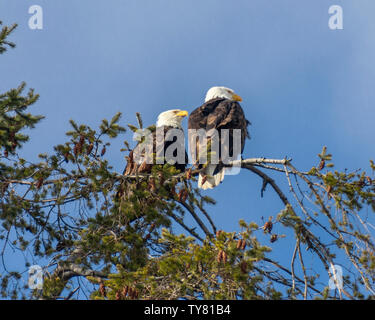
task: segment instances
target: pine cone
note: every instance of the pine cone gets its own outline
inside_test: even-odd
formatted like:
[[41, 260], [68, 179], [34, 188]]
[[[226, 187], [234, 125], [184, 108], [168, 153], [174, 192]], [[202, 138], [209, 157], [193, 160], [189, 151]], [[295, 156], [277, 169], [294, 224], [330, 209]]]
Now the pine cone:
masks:
[[106, 146], [104, 146], [101, 152], [101, 156], [104, 156], [106, 152]]
[[264, 233], [271, 233], [273, 226], [273, 225], [272, 221], [268, 221], [264, 224], [263, 229], [264, 227]]
[[104, 283], [100, 283], [99, 291], [102, 296], [105, 297], [106, 297], [106, 289]]
[[247, 243], [246, 245], [246, 240], [244, 239], [242, 239], [241, 247], [240, 248], [241, 250], [245, 250]]
[[188, 195], [188, 191], [185, 189], [181, 189], [178, 195], [178, 200], [181, 202], [186, 202]]
[[227, 255], [225, 251], [222, 251], [222, 260], [224, 264], [227, 262]]
[[42, 177], [40, 177], [37, 182], [36, 184], [36, 188], [39, 189], [41, 188], [44, 182], [44, 178]]
[[242, 239], [240, 239], [237, 241], [237, 245], [236, 248], [239, 249], [241, 248], [242, 244]]
[[82, 147], [79, 143], [79, 142], [75, 144], [73, 151], [74, 155], [77, 156], [81, 153], [81, 147]]
[[222, 262], [223, 258], [222, 253], [223, 255], [223, 251], [221, 249], [218, 253], [217, 258], [217, 262], [220, 263]]
[[82, 147], [84, 143], [85, 139], [85, 138], [82, 134], [80, 137], [79, 143], [81, 146]]
[[246, 262], [247, 261], [242, 261], [240, 264], [240, 266], [241, 272], [246, 274], [248, 272], [247, 270], [248, 266]]
[[319, 164], [318, 169], [320, 171], [324, 169], [325, 165], [325, 161], [326, 160], [322, 159]]
[[90, 143], [88, 147], [87, 148], [86, 154], [88, 155], [91, 154], [91, 153], [93, 149], [93, 145], [94, 147], [93, 143]]

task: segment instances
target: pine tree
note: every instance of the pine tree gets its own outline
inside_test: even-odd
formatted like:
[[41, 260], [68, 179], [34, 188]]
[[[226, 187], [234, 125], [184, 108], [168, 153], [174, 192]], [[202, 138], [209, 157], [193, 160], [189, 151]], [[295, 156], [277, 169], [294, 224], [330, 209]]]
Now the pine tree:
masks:
[[[22, 83], [19, 87], [0, 95], [0, 237], [2, 245], [0, 275], [2, 296], [9, 298], [71, 299], [85, 297], [76, 295], [83, 290], [90, 299], [312, 299], [353, 299], [374, 298], [375, 265], [373, 228], [371, 223], [375, 209], [375, 164], [370, 162], [370, 175], [364, 171], [344, 172], [335, 171], [331, 156], [324, 147], [310, 171], [301, 171], [295, 168], [290, 159], [275, 159], [255, 158], [242, 160], [240, 166], [260, 178], [260, 193], [274, 192], [280, 200], [280, 211], [266, 215], [266, 221], [239, 221], [239, 230], [218, 230], [211, 215], [215, 200], [200, 193], [196, 186], [197, 171], [178, 172], [172, 165], [154, 166], [151, 175], [125, 176], [112, 170], [106, 151], [111, 147], [111, 139], [120, 139], [126, 128], [120, 125], [121, 113], [114, 115], [111, 120], [104, 119], [95, 129], [71, 120], [65, 143], [55, 146], [52, 154], [41, 153], [37, 162], [21, 158], [21, 147], [29, 140], [24, 129], [33, 128], [42, 120], [42, 116], [29, 113], [30, 107], [38, 101], [38, 95], [31, 89], [25, 94], [26, 83]], [[22, 275], [35, 260], [44, 268], [43, 289], [29, 290]], [[351, 270], [345, 274], [342, 285], [332, 291], [321, 279], [321, 269], [334, 278], [332, 266], [339, 264]], [[290, 249], [290, 265], [280, 265], [275, 247], [287, 238], [295, 244]], [[2, 27], [0, 35], [0, 54], [15, 45], [7, 40], [15, 27]], [[7, 260], [15, 252], [23, 252], [26, 264], [13, 269], [8, 268]], [[128, 125], [130, 130], [143, 129], [142, 118], [137, 114], [138, 126]], [[281, 178], [288, 183], [287, 191], [280, 187]], [[125, 141], [123, 152], [130, 152], [129, 143]], [[177, 224], [185, 233], [175, 234]]]

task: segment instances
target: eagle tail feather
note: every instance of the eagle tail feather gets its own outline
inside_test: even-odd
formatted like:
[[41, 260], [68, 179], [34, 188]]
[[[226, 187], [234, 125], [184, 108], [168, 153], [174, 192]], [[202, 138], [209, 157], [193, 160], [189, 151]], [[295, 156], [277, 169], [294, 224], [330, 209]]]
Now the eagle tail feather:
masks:
[[[225, 168], [223, 167], [219, 169], [221, 170], [217, 170], [217, 165], [213, 164], [210, 164], [205, 168], [204, 173], [200, 173], [198, 179], [198, 187], [204, 190], [213, 188], [220, 184], [224, 179], [225, 175]], [[204, 178], [205, 176], [205, 180], [204, 182]]]

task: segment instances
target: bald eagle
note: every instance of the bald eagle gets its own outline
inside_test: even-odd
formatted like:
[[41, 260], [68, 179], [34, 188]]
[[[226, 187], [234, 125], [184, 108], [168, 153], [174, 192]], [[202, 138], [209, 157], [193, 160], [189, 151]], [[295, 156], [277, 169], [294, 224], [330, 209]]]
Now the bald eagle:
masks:
[[[192, 156], [193, 162], [197, 162], [199, 155], [198, 155], [201, 142], [196, 140], [196, 136], [191, 133], [193, 128], [194, 130], [203, 129], [207, 131], [213, 129], [217, 129], [220, 146], [218, 157], [218, 162], [214, 164], [208, 163], [206, 167], [200, 172], [198, 180], [198, 187], [204, 189], [210, 189], [220, 184], [224, 178], [225, 172], [225, 168], [222, 162], [223, 147], [221, 129], [228, 129], [229, 139], [229, 143], [226, 145], [227, 151], [232, 158], [237, 158], [243, 151], [246, 138], [250, 138], [247, 127], [250, 123], [245, 117], [243, 110], [239, 103], [242, 99], [239, 95], [235, 94], [233, 90], [225, 87], [213, 87], [208, 90], [205, 99], [205, 103], [191, 113], [188, 120], [189, 138], [189, 146], [197, 149], [195, 153], [196, 157]], [[234, 154], [233, 141], [234, 129], [240, 129], [240, 136], [241, 144], [240, 149], [237, 154]], [[198, 168], [202, 169], [204, 164], [198, 163]], [[205, 147], [209, 149], [209, 144]]]
[[[164, 164], [168, 162], [174, 165], [179, 170], [182, 172], [185, 170], [188, 160], [188, 156], [185, 150], [185, 141], [183, 137], [182, 124], [181, 126], [182, 119], [188, 115], [188, 112], [183, 110], [176, 109], [166, 111], [159, 114], [156, 125], [156, 129], [151, 132], [148, 138], [152, 141], [147, 144], [139, 142], [135, 148], [129, 153], [127, 164], [123, 174], [126, 175], [133, 175], [143, 173], [151, 173], [152, 167], [156, 164]], [[183, 152], [182, 157], [183, 157], [182, 161], [175, 161], [178, 157], [177, 153], [180, 153]], [[168, 154], [168, 149], [170, 146], [174, 151]], [[182, 137], [177, 135], [180, 131], [182, 133]], [[161, 149], [159, 144], [163, 144]]]

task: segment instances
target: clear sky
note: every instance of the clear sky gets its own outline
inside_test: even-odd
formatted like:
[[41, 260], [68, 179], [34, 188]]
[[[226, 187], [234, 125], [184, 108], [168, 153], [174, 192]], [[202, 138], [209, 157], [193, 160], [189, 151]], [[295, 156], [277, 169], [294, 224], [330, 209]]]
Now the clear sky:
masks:
[[[374, 138], [375, 134], [375, 22], [374, 18], [375, 4], [374, 0], [225, 0], [89, 0], [0, 0], [0, 18], [5, 24], [18, 23], [19, 27], [10, 40], [16, 41], [17, 47], [0, 58], [0, 93], [25, 81], [42, 96], [32, 112], [47, 116], [31, 133], [31, 141], [23, 150], [26, 157], [35, 157], [39, 152], [52, 152], [52, 146], [65, 141], [64, 133], [69, 129], [68, 119], [94, 126], [104, 118], [111, 118], [118, 110], [123, 113], [122, 124], [135, 123], [135, 111], [141, 112], [146, 125], [154, 123], [158, 114], [166, 109], [179, 108], [191, 111], [202, 104], [206, 90], [215, 85], [223, 85], [231, 88], [244, 98], [242, 104], [247, 117], [252, 123], [250, 130], [252, 139], [246, 142], [244, 157], [293, 158], [294, 165], [301, 170], [308, 170], [319, 161], [317, 155], [325, 144], [333, 155], [337, 169], [368, 169], [368, 160], [375, 158]], [[226, 177], [223, 184], [207, 193], [219, 201], [216, 208], [211, 211], [219, 227], [229, 231], [238, 229], [238, 219], [262, 223], [261, 216], [276, 215], [283, 206], [270, 189], [260, 198], [261, 180], [245, 170], [238, 176]], [[28, 26], [28, 9], [33, 3], [43, 7], [44, 21], [43, 30], [31, 30]], [[328, 26], [330, 5], [341, 5], [344, 13], [344, 30], [331, 30]], [[123, 170], [122, 138], [107, 151], [110, 161], [118, 173]], [[286, 240], [279, 240], [274, 247], [291, 254], [285, 247]]]

